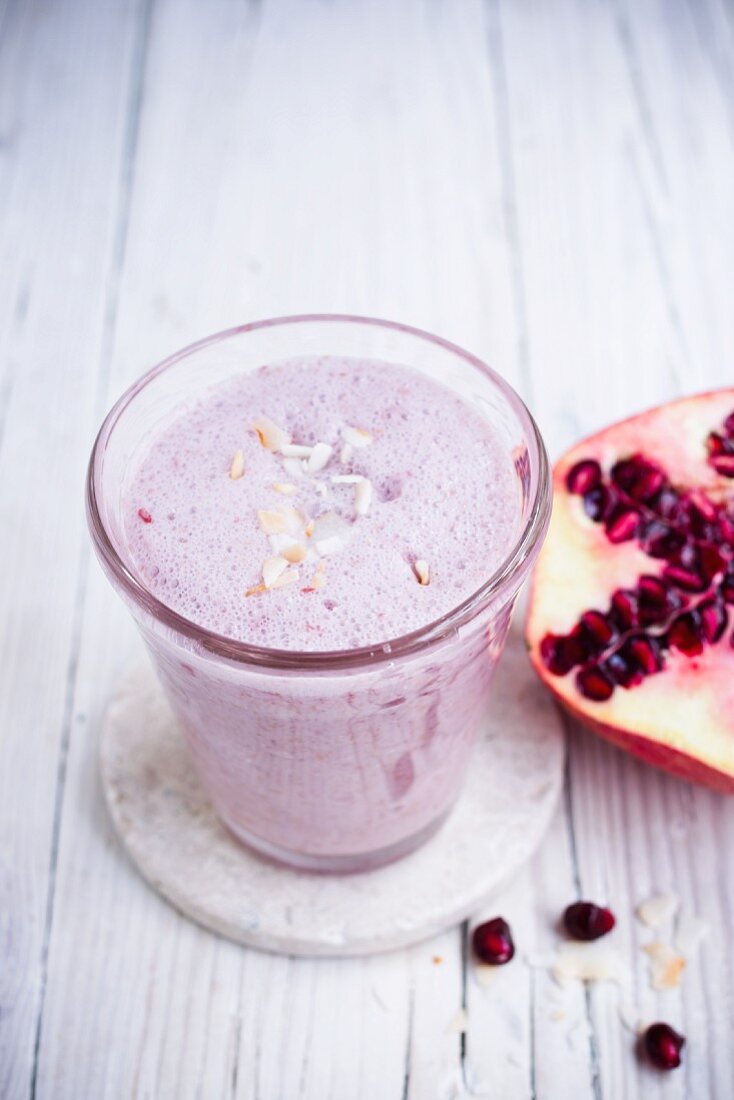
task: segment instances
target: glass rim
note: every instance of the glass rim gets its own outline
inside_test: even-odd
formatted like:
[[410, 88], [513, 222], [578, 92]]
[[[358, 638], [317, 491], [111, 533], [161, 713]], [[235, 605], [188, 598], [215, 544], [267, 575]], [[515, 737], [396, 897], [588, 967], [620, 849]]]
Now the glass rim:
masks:
[[[543, 537], [550, 515], [552, 497], [550, 464], [542, 436], [528, 408], [510, 384], [476, 356], [444, 338], [399, 322], [349, 314], [314, 313], [278, 317], [231, 327], [187, 345], [150, 368], [125, 390], [104, 418], [93, 445], [87, 471], [85, 496], [88, 524], [96, 552], [109, 574], [116, 580], [128, 597], [164, 626], [189, 638], [207, 653], [231, 661], [276, 670], [333, 671], [359, 667], [414, 654], [454, 635], [499, 597], [510, 592], [514, 580]], [[526, 522], [503, 561], [479, 588], [440, 617], [411, 632], [368, 645], [341, 650], [289, 650], [253, 645], [212, 631], [183, 616], [161, 601], [138, 579], [120, 556], [103, 522], [97, 498], [96, 475], [101, 472], [106, 444], [122, 414], [149, 383], [184, 359], [205, 348], [246, 333], [280, 326], [312, 324], [357, 324], [395, 331], [439, 347], [463, 360], [484, 375], [500, 391], [537, 451], [537, 470], [531, 465], [531, 501]]]

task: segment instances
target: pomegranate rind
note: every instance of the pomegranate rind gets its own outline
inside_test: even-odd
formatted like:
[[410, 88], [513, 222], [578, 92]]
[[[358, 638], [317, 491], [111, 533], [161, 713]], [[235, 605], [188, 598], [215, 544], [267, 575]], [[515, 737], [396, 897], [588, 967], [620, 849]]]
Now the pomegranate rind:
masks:
[[641, 575], [661, 575], [666, 562], [649, 557], [635, 541], [610, 544], [603, 526], [587, 517], [580, 496], [568, 492], [565, 481], [569, 470], [581, 460], [596, 459], [607, 473], [618, 459], [640, 452], [663, 468], [674, 486], [703, 490], [712, 500], [732, 499], [734, 482], [719, 475], [708, 461], [707, 439], [734, 409], [734, 388], [678, 400], [618, 423], [578, 443], [559, 460], [553, 472], [554, 506], [548, 534], [533, 575], [525, 631], [531, 662], [543, 682], [571, 714], [595, 732], [644, 761], [677, 776], [728, 793], [734, 793], [734, 649], [730, 644], [731, 627], [716, 645], [706, 645], [701, 655], [692, 658], [669, 650], [664, 671], [627, 690], [619, 688], [603, 703], [585, 699], [576, 688], [574, 671], [564, 677], [551, 674], [540, 658], [540, 641], [547, 633], [567, 634], [586, 610], [606, 610], [615, 589], [634, 587]]

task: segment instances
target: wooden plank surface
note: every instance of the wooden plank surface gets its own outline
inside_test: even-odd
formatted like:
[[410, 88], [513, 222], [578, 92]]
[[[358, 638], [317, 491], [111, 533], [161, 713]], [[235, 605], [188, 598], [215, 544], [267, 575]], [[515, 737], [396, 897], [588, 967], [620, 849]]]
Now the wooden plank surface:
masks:
[[[610, 901], [621, 916], [617, 938], [634, 974], [630, 997], [646, 1016], [663, 1016], [686, 1031], [690, 1054], [684, 1070], [662, 1081], [635, 1060], [613, 986], [559, 988], [546, 972], [518, 962], [485, 985], [468, 959], [466, 926], [405, 952], [363, 960], [294, 960], [240, 949], [187, 923], [142, 884], [118, 848], [103, 807], [96, 767], [96, 740], [106, 699], [136, 642], [126, 616], [90, 558], [80, 506], [84, 464], [98, 418], [121, 389], [156, 359], [192, 339], [248, 318], [312, 310], [344, 310], [398, 318], [444, 334], [495, 363], [531, 403], [554, 454], [585, 431], [668, 396], [731, 381], [734, 226], [734, 13], [730, 0], [521, 0], [209, 0], [70, 0], [62, 5], [0, 2], [0, 603], [0, 930], [0, 1097], [61, 1099], [226, 1097], [251, 1100], [456, 1100], [460, 1097], [726, 1097], [732, 1096], [734, 809], [726, 800], [658, 775], [570, 726], [566, 793], [542, 851], [491, 907], [511, 920], [523, 952], [547, 952], [556, 943], [556, 915], [577, 892]], [[634, 905], [653, 891], [675, 889], [713, 928], [680, 991], [655, 995], [649, 988]]]

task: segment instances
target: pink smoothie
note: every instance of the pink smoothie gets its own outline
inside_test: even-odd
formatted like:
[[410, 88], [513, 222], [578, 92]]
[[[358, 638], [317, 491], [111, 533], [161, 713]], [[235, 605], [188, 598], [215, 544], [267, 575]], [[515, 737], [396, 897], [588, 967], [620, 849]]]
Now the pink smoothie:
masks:
[[[410, 369], [370, 362], [317, 359], [258, 370], [218, 386], [184, 411], [154, 441], [126, 492], [125, 531], [141, 579], [164, 603], [205, 628], [250, 644], [292, 650], [338, 650], [388, 641], [438, 619], [477, 590], [505, 558], [519, 523], [520, 499], [515, 471], [484, 419], [451, 392]], [[284, 432], [285, 452], [264, 447], [252, 426], [265, 416]], [[296, 558], [276, 576], [279, 565], [270, 566], [277, 587], [259, 591], [265, 561], [283, 556]], [[428, 583], [420, 584], [415, 562], [426, 563]], [[262, 520], [262, 512], [284, 516], [283, 522]], [[321, 444], [315, 462], [308, 449]], [[287, 528], [269, 535], [271, 526]]]
[[249, 645], [309, 653], [373, 646], [375, 655], [347, 668], [263, 665], [213, 657], [207, 646], [141, 624], [164, 686], [184, 729], [198, 769], [219, 814], [238, 836], [263, 852], [305, 867], [357, 870], [410, 850], [441, 823], [457, 795], [481, 717], [486, 708], [491, 671], [504, 643], [512, 602], [493, 607], [420, 651], [392, 659], [386, 643], [438, 620], [478, 590], [508, 555], [521, 525], [520, 483], [513, 462], [483, 417], [454, 393], [410, 368], [369, 361], [315, 358], [265, 367], [205, 390], [156, 431], [127, 481], [123, 497], [124, 533], [132, 569], [155, 597], [201, 627]]

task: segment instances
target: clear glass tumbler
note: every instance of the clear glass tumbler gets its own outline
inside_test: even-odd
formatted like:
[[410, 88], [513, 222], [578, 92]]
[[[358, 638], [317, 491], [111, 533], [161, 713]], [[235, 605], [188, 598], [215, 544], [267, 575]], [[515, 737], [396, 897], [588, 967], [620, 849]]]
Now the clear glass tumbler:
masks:
[[[239, 839], [262, 854], [301, 869], [338, 872], [366, 870], [407, 854], [432, 835], [446, 818], [460, 790], [482, 716], [491, 705], [490, 678], [504, 645], [515, 597], [540, 548], [549, 518], [551, 497], [548, 459], [535, 423], [516, 393], [482, 361], [444, 340], [404, 325], [348, 316], [316, 315], [277, 319], [241, 326], [191, 345], [152, 369], [123, 395], [105, 419], [92, 451], [87, 484], [88, 521], [95, 549], [106, 574], [133, 614], [187, 742], [200, 778], [220, 818]], [[267, 363], [325, 354], [408, 365], [451, 388], [490, 422], [515, 466], [519, 505], [516, 538], [506, 559], [474, 594], [439, 620], [409, 634], [374, 646], [331, 652], [280, 651], [246, 644], [209, 632], [170, 609], [146, 588], [135, 570], [124, 537], [121, 502], [127, 480], [155, 432], [180, 406], [210, 385]]]

